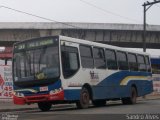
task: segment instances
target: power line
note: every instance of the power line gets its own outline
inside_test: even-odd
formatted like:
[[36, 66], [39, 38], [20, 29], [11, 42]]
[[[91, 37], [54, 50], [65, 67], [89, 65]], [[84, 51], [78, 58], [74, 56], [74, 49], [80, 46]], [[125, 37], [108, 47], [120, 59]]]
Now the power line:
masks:
[[105, 14], [106, 12], [108, 16], [108, 14], [112, 14], [112, 15], [120, 17], [127, 20], [137, 22], [141, 22], [139, 21], [135, 19], [134, 19], [124, 16], [118, 14], [110, 11], [102, 8], [98, 6], [96, 6], [96, 5], [89, 2], [82, 0], [78, 0], [86, 4], [95, 8], [104, 12]]
[[72, 25], [67, 23], [61, 22], [59, 22], [55, 20], [44, 17], [33, 14], [19, 10], [9, 7], [1, 5], [0, 8], [3, 8], [11, 10], [17, 12], [28, 15], [34, 17], [35, 17], [45, 20], [53, 22], [58, 23], [69, 26], [74, 28], [81, 29], [83, 29], [77, 26]]

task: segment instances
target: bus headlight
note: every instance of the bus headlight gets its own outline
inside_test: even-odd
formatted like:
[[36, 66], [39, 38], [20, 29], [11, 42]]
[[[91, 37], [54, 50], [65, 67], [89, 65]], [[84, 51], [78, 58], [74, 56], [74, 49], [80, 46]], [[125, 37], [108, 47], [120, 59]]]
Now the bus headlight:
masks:
[[62, 88], [58, 88], [60, 89], [51, 90], [50, 93], [50, 95], [56, 94], [62, 91]]
[[24, 94], [23, 93], [15, 92], [13, 94], [18, 97], [24, 97]]

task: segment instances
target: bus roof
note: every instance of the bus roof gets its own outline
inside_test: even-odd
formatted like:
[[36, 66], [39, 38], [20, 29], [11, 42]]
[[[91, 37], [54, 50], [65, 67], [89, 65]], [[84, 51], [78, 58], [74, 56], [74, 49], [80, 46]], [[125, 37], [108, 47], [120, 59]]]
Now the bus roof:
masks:
[[122, 51], [132, 53], [145, 55], [149, 55], [150, 57], [150, 54], [143, 52], [136, 51], [132, 50], [128, 50], [127, 48], [120, 47], [111, 45], [99, 43], [97, 42], [93, 42], [88, 40], [84, 40], [76, 38], [69, 37], [63, 36], [60, 35], [60, 37], [59, 35], [60, 39], [72, 42], [83, 44], [95, 46], [100, 47], [108, 48], [109, 49], [113, 49], [118, 51]]
[[58, 36], [50, 36], [35, 38], [26, 40], [18, 42], [17, 41], [14, 45], [20, 44], [28, 41], [37, 40], [40, 38], [40, 39], [45, 38], [58, 37], [62, 40], [68, 41], [72, 42], [77, 43], [88, 45], [100, 47], [111, 49], [115, 50], [120, 51], [131, 53], [139, 54], [143, 55], [147, 55], [150, 56], [150, 54], [143, 52], [136, 51], [132, 50], [129, 50], [126, 48], [116, 46], [105, 44], [100, 43], [87, 40], [86, 40], [75, 38], [64, 36], [60, 35]]

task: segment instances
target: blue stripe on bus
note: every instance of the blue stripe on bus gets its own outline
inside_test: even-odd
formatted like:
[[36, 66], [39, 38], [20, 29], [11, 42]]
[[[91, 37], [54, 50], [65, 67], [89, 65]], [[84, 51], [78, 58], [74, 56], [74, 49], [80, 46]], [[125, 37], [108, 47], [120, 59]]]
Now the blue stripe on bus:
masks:
[[116, 98], [129, 97], [130, 95], [131, 85], [134, 84], [136, 85], [138, 93], [138, 96], [142, 96], [146, 94], [151, 93], [153, 91], [152, 86], [152, 81], [144, 80], [130, 80], [127, 85], [120, 85], [121, 82], [125, 77], [130, 76], [151, 76], [151, 73], [141, 72], [134, 72], [124, 71], [120, 71], [122, 72], [118, 72], [111, 75], [102, 81], [97, 85], [92, 87], [93, 95], [93, 99], [103, 99]]
[[151, 76], [152, 74], [151, 73], [141, 72], [135, 72], [125, 71], [121, 71], [116, 73], [115, 73], [109, 76], [99, 83], [98, 86], [105, 86], [108, 85], [106, 86], [110, 85], [108, 86], [113, 85], [119, 86], [122, 79], [123, 80], [125, 77], [130, 76]]
[[79, 100], [80, 98], [80, 93], [81, 89], [67, 89], [69, 90], [64, 90], [64, 99], [67, 100], [72, 100], [70, 101], [75, 100]]
[[[116, 98], [129, 97], [131, 92], [131, 85], [134, 84], [136, 85], [138, 93], [138, 96], [142, 96], [146, 94], [153, 92], [152, 81], [144, 80], [131, 80], [126, 84], [128, 85], [120, 85], [121, 82], [125, 77], [130, 76], [151, 76], [151, 73], [141, 72], [135, 72], [125, 71], [121, 71], [116, 73], [115, 73], [109, 76], [98, 84], [94, 86], [92, 86], [93, 99], [109, 99]], [[72, 89], [70, 90], [66, 90], [64, 91], [65, 95], [65, 99], [68, 100], [79, 100], [80, 98], [80, 89]]]
[[134, 84], [137, 86], [138, 96], [142, 96], [150, 93], [153, 91], [152, 86], [152, 81], [139, 81], [133, 80], [135, 81], [131, 81], [127, 86], [100, 86], [96, 85], [98, 86], [94, 86], [92, 87], [93, 95], [93, 99], [107, 99], [116, 98], [129, 97], [131, 92], [130, 89], [131, 91], [131, 85]]
[[[138, 80], [132, 80], [127, 83], [127, 85], [120, 85], [121, 82], [125, 77], [130, 76], [151, 76], [151, 73], [141, 72], [119, 71], [121, 72], [119, 72], [115, 73], [109, 76], [102, 81], [98, 84], [94, 86], [92, 86], [93, 99], [109, 99], [114, 98], [129, 97], [130, 95], [130, 89], [132, 84], [134, 84], [137, 86], [138, 96], [141, 96], [149, 93], [153, 91], [152, 86], [152, 81]], [[80, 93], [81, 89], [65, 89], [64, 92], [65, 100], [79, 100], [80, 98]], [[32, 93], [28, 91], [23, 91], [23, 92], [26, 96], [30, 95], [39, 94], [49, 94], [47, 93], [51, 90], [57, 89], [61, 87], [61, 80], [59, 80], [53, 84], [49, 85], [48, 87], [48, 91], [44, 92]], [[31, 89], [39, 91], [39, 87], [31, 87], [26, 89]]]

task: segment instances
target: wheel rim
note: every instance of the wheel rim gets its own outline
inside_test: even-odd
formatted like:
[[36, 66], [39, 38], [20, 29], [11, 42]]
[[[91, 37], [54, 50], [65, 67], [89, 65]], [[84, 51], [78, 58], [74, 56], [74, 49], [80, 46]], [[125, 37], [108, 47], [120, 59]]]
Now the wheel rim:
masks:
[[82, 95], [82, 102], [85, 106], [86, 105], [89, 103], [89, 96], [87, 92], [84, 92]]
[[135, 89], [133, 89], [132, 92], [132, 102], [135, 103], [136, 103], [136, 99], [137, 95]]

